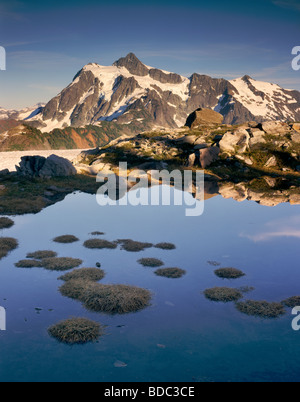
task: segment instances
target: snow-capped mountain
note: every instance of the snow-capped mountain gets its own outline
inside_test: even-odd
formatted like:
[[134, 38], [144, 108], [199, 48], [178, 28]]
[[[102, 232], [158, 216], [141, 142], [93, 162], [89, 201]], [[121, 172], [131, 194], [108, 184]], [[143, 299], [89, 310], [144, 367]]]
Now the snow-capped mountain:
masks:
[[0, 107], [0, 120], [14, 119], [15, 120], [26, 120], [32, 118], [41, 112], [45, 104], [40, 103], [30, 107], [24, 108], [20, 110], [8, 109], [7, 109]]
[[76, 75], [70, 85], [32, 116], [27, 117], [29, 123], [45, 132], [68, 126], [83, 127], [90, 124], [99, 125], [104, 120], [127, 124], [134, 120], [142, 122], [150, 122], [153, 126], [176, 127], [184, 125], [188, 115], [199, 107], [212, 109], [224, 115], [224, 123], [242, 123], [246, 121], [255, 121], [260, 122], [266, 120], [300, 121], [300, 91], [286, 90], [274, 84], [257, 81], [247, 76], [230, 81], [223, 79], [215, 79], [205, 75], [195, 74], [188, 78], [144, 65], [134, 54], [130, 53], [125, 57], [118, 60], [111, 66], [103, 66], [93, 63], [84, 66]]

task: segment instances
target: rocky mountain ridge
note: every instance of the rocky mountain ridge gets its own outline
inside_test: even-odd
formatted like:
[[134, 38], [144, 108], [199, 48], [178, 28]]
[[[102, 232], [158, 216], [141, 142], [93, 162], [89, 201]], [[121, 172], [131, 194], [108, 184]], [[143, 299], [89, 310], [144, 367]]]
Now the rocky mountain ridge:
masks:
[[223, 115], [223, 124], [239, 124], [249, 121], [262, 122], [268, 120], [293, 121], [300, 121], [300, 92], [284, 89], [275, 84], [257, 81], [248, 76], [229, 81], [224, 79], [217, 79], [195, 73], [190, 78], [144, 65], [132, 52], [125, 57], [119, 59], [111, 66], [102, 66], [95, 63], [91, 63], [83, 67], [75, 76], [72, 82], [33, 116], [29, 117], [28, 123], [44, 132], [50, 132], [56, 128], [62, 129], [69, 126], [76, 127], [83, 127], [87, 125], [100, 125], [102, 121], [111, 121], [126, 125], [130, 124], [134, 121], [155, 127], [177, 128], [183, 126], [188, 115], [199, 107], [212, 109]]

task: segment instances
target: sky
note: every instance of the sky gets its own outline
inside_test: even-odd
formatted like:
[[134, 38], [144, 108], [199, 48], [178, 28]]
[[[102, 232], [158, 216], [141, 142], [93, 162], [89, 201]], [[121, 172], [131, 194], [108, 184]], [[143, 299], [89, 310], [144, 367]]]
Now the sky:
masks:
[[104, 65], [108, 65], [132, 51], [144, 64], [188, 76], [195, 72], [218, 78], [233, 79], [247, 74], [255, 79], [276, 83], [285, 88], [300, 90], [300, 71], [294, 71], [291, 66], [293, 48], [300, 45], [300, 0], [255, 0], [249, 1], [193, 0], [179, 1], [157, 0], [144, 2], [132, 0], [114, 1], [75, 0], [33, 1], [0, 0], [0, 45], [6, 49], [6, 71], [0, 71], [0, 107], [17, 109], [48, 101], [70, 83], [77, 72], [87, 63], [94, 62]]

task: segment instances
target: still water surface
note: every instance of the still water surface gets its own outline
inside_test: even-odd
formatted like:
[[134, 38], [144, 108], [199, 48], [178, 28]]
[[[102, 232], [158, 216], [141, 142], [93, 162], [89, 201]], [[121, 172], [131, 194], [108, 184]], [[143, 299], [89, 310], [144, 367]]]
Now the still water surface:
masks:
[[[196, 217], [185, 217], [185, 206], [100, 207], [92, 195], [77, 193], [37, 214], [15, 217], [15, 226], [0, 233], [19, 239], [20, 247], [0, 262], [0, 304], [7, 309], [7, 331], [0, 331], [0, 381], [217, 381], [300, 381], [300, 332], [292, 331], [291, 324], [293, 317], [289, 309], [284, 317], [274, 320], [265, 320], [246, 316], [237, 311], [233, 303], [216, 303], [206, 300], [202, 293], [205, 289], [216, 286], [254, 286], [255, 290], [245, 297], [257, 300], [279, 301], [300, 294], [300, 207], [283, 204], [270, 208], [248, 201], [240, 203], [218, 196], [206, 201], [203, 215]], [[94, 267], [98, 261], [107, 274], [101, 283], [125, 283], [150, 289], [153, 294], [151, 307], [137, 313], [113, 316], [85, 311], [80, 302], [61, 296], [58, 290], [61, 282], [57, 280], [61, 273], [47, 271], [41, 268], [27, 269], [15, 268], [14, 263], [24, 258], [29, 251], [53, 249], [61, 256], [82, 258], [84, 267]], [[71, 316], [87, 317], [106, 325], [106, 335], [97, 342], [85, 345], [67, 346], [49, 337], [47, 330], [49, 326]], [[176, 250], [166, 251], [153, 248], [137, 253], [132, 253], [121, 250], [87, 250], [82, 245], [92, 231], [103, 231], [107, 240], [124, 238], [155, 243], [166, 241], [176, 244]], [[155, 276], [153, 268], [142, 267], [136, 261], [143, 257], [154, 257], [162, 259], [166, 266], [186, 269], [187, 273], [182, 279], [169, 279]], [[209, 259], [220, 262], [220, 267], [235, 267], [245, 272], [247, 276], [234, 281], [222, 280], [214, 275], [214, 267], [208, 264]], [[62, 234], [72, 234], [80, 238], [80, 242], [69, 245], [53, 243], [51, 239]], [[127, 367], [115, 367], [115, 361], [125, 362]]]

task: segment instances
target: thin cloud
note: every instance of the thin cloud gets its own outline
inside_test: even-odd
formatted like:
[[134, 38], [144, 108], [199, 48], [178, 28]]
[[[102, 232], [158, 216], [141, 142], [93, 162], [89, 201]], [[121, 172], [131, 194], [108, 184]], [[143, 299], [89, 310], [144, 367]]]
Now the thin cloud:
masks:
[[241, 233], [240, 237], [246, 238], [252, 241], [257, 242], [271, 241], [272, 240], [278, 238], [290, 237], [295, 238], [300, 238], [300, 216], [296, 215], [291, 217], [287, 219], [282, 219], [276, 220], [269, 222], [264, 225], [267, 230], [265, 230], [259, 233], [253, 234]]

